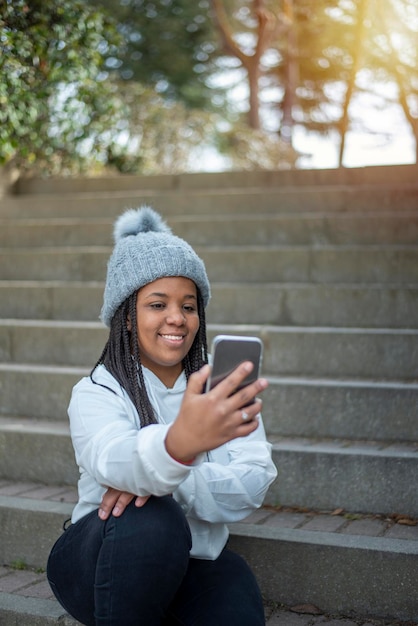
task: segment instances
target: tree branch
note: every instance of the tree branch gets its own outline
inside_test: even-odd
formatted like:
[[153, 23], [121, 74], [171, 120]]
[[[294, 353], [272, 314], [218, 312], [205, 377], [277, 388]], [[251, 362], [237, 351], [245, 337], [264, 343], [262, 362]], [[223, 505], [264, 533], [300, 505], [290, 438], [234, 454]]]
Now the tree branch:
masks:
[[215, 21], [219, 29], [225, 49], [234, 56], [238, 58], [245, 67], [248, 65], [249, 57], [243, 52], [235, 41], [234, 41], [228, 19], [222, 0], [211, 0], [213, 11]]

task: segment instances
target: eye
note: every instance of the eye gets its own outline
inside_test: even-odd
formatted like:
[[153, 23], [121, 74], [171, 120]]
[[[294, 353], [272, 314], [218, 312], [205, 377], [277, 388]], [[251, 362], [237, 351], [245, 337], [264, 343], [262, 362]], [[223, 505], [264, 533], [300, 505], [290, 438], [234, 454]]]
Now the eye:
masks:
[[150, 306], [152, 309], [159, 310], [163, 309], [165, 306], [165, 304], [161, 302], [157, 302], [155, 303], [151, 303]]
[[188, 313], [193, 313], [197, 310], [195, 306], [191, 304], [187, 304], [182, 308]]

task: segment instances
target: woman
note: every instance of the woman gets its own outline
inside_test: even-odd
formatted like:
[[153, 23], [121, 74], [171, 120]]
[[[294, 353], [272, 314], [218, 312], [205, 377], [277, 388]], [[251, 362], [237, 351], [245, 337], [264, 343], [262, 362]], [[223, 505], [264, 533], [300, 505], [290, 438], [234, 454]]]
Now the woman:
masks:
[[70, 525], [54, 545], [48, 561], [48, 580], [60, 604], [83, 625], [143, 625], [256, 626], [264, 624], [264, 611], [256, 579], [243, 559], [226, 548], [228, 533], [226, 523], [241, 520], [259, 506], [276, 474], [261, 419], [261, 400], [245, 406], [268, 386], [263, 378], [239, 391], [235, 391], [253, 366], [247, 361], [208, 393], [202, 393], [210, 371], [207, 355], [205, 310], [211, 294], [204, 263], [187, 243], [174, 235], [152, 208], [126, 211], [116, 222], [114, 230], [115, 246], [108, 265], [101, 319], [110, 327], [109, 340], [91, 374], [75, 385], [69, 407], [71, 434], [77, 462], [80, 469], [79, 496]]

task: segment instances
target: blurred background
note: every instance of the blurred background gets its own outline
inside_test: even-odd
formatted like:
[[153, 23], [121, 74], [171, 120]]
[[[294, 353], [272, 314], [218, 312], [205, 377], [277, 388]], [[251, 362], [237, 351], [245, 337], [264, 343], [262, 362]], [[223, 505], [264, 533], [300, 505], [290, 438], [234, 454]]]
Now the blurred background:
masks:
[[248, 169], [328, 168], [417, 162], [418, 127], [418, 1], [412, 0], [179, 0], [0, 0], [0, 167], [17, 169], [20, 174], [54, 175], [147, 174]]

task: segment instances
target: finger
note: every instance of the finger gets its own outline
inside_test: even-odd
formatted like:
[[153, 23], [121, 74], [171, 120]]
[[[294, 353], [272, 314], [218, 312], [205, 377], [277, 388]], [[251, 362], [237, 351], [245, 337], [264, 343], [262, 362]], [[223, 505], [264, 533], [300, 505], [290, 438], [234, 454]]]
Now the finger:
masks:
[[234, 410], [239, 409], [247, 405], [253, 405], [258, 402], [260, 403], [259, 407], [253, 407], [257, 410], [253, 411], [254, 415], [261, 410], [261, 400], [257, 397], [259, 393], [265, 390], [268, 386], [268, 380], [261, 378], [243, 387], [231, 389], [230, 387], [227, 394], [230, 410]]
[[247, 377], [251, 373], [254, 368], [253, 363], [249, 361], [245, 361], [238, 366], [215, 387], [223, 396], [226, 392], [227, 396], [228, 396], [235, 392], [240, 386]]
[[258, 399], [251, 404], [249, 404], [240, 406], [236, 412], [238, 424], [241, 423], [245, 423], [256, 419], [261, 412], [262, 402]]
[[110, 515], [119, 497], [120, 492], [117, 490], [112, 488], [108, 488], [104, 494], [100, 505], [98, 513], [100, 518], [104, 520], [108, 518]]
[[257, 429], [259, 425], [259, 414], [254, 415], [248, 414], [245, 408], [237, 412], [237, 416], [236, 437], [244, 437], [249, 435]]
[[122, 515], [126, 508], [135, 497], [133, 494], [122, 492], [119, 497], [112, 511], [112, 515], [115, 517], [118, 517]]
[[98, 513], [100, 519], [105, 520], [109, 518], [111, 514], [116, 517], [120, 516], [135, 496], [126, 492], [122, 492], [113, 488], [109, 488], [103, 496], [101, 504]]
[[201, 394], [204, 386], [210, 373], [210, 365], [204, 365], [201, 369], [194, 373], [189, 377], [186, 393], [189, 392], [197, 394]]
[[139, 508], [145, 505], [145, 504], [148, 500], [150, 496], [137, 496], [136, 500], [135, 501], [135, 506]]
[[257, 395], [262, 391], [268, 387], [268, 381], [264, 379], [259, 379], [259, 380], [241, 389], [231, 396], [231, 400], [233, 401], [235, 407], [240, 409], [247, 406], [252, 409], [251, 414], [254, 415], [261, 411], [262, 401]]

